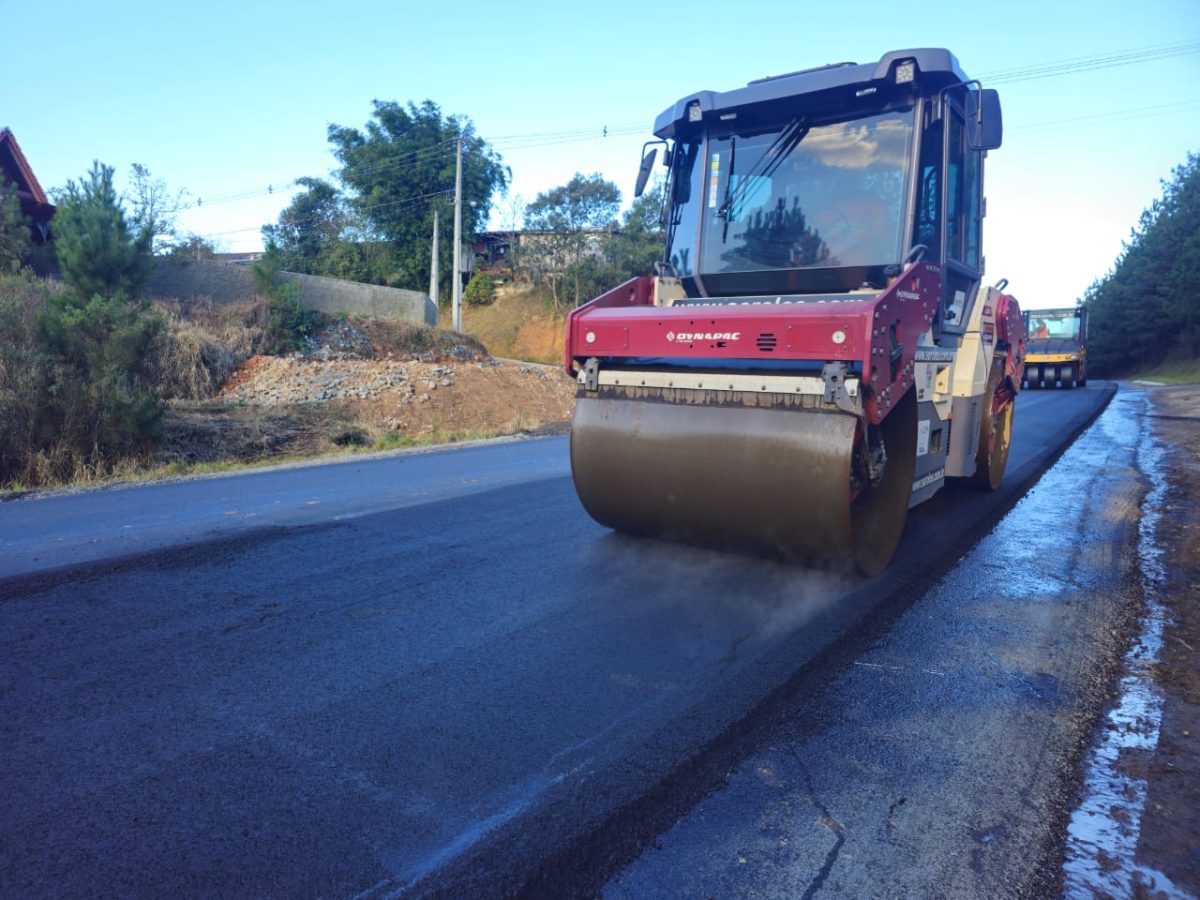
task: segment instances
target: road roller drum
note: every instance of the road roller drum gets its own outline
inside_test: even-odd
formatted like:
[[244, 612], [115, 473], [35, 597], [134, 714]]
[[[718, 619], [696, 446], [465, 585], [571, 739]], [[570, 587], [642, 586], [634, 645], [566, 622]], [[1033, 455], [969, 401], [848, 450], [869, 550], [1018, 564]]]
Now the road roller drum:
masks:
[[882, 479], [873, 485], [861, 457], [860, 420], [839, 410], [794, 406], [745, 406], [729, 399], [719, 405], [695, 405], [628, 398], [614, 391], [594, 397], [578, 396], [571, 436], [571, 463], [576, 489], [585, 508], [599, 522], [622, 532], [662, 537], [710, 547], [751, 551], [826, 566], [854, 563], [861, 571], [876, 572], [891, 558], [907, 517], [915, 447], [915, 406], [911, 401], [888, 417], [883, 443], [890, 448]]

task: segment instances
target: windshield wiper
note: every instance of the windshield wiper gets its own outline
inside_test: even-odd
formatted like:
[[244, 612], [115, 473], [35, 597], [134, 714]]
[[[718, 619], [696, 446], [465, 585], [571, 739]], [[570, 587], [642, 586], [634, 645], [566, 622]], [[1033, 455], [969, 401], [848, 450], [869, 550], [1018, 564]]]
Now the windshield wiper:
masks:
[[731, 137], [731, 157], [727, 182], [726, 198], [717, 212], [717, 216], [725, 220], [725, 230], [727, 231], [729, 221], [735, 217], [737, 205], [745, 196], [753, 179], [757, 177], [770, 177], [799, 143], [803, 140], [810, 129], [799, 116], [786, 126], [742, 178], [737, 187], [730, 191], [728, 186], [733, 177], [732, 154], [733, 141]]
[[734, 167], [736, 156], [736, 137], [731, 135], [729, 145], [729, 158], [728, 171], [726, 177], [726, 192], [721, 206], [716, 214], [723, 219], [722, 238], [722, 243], [726, 242], [730, 219], [727, 214], [735, 192], [731, 192], [730, 187], [733, 181]]

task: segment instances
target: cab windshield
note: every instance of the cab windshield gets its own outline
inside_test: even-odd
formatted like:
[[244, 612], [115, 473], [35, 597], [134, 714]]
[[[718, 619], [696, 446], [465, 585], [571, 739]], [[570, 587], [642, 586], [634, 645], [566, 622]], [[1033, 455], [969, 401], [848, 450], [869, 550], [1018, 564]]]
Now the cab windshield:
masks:
[[1029, 338], [1057, 338], [1078, 339], [1080, 328], [1080, 317], [1074, 313], [1046, 314], [1033, 311], [1030, 316]]
[[888, 265], [900, 261], [905, 250], [902, 229], [912, 153], [913, 109], [906, 109], [832, 124], [804, 127], [800, 119], [768, 131], [737, 132], [709, 139], [702, 171], [699, 201], [703, 203], [700, 272], [717, 273], [760, 270]]

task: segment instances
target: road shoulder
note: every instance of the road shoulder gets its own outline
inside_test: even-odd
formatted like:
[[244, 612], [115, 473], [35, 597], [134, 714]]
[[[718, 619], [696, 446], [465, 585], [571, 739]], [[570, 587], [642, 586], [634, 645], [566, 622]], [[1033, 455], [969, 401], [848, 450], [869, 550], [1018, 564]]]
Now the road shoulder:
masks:
[[1162, 599], [1168, 615], [1160, 661], [1153, 675], [1164, 700], [1158, 747], [1148, 759], [1132, 762], [1149, 785], [1136, 862], [1166, 875], [1177, 889], [1200, 897], [1200, 675], [1200, 385], [1154, 389], [1149, 393], [1155, 408], [1154, 425], [1158, 438], [1171, 448], [1168, 479], [1169, 491], [1159, 532], [1167, 575], [1166, 591]]

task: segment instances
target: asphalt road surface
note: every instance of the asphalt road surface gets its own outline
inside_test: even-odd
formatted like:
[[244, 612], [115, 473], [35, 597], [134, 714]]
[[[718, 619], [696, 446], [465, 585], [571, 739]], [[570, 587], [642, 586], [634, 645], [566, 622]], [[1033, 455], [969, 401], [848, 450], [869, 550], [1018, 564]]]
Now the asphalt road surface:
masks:
[[[1000, 518], [1112, 396], [1112, 385], [1021, 395], [1005, 488], [993, 495], [949, 488], [913, 512], [894, 565], [865, 583], [776, 563], [615, 536], [588, 519], [573, 495], [564, 438], [529, 440], [163, 484], [9, 501], [0, 511], [0, 896], [96, 894], [330, 896], [616, 892], [677, 894], [673, 862], [636, 868], [666, 830], [720, 787], [716, 779], [754, 758], [768, 720], [797, 693], [815, 696], [846, 665], [844, 648], [882, 639]], [[807, 847], [818, 866], [805, 883], [820, 886], [827, 845]], [[1047, 538], [1070, 525], [1043, 520]], [[862, 772], [837, 775], [848, 791]]]

